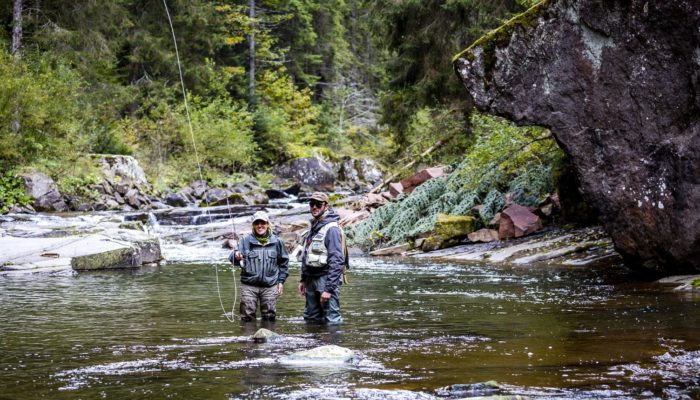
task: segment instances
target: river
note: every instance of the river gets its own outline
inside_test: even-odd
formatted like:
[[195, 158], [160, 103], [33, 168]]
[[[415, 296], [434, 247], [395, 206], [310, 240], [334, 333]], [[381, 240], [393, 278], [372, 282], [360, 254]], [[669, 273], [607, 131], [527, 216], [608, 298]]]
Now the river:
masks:
[[[1, 399], [193, 398], [368, 399], [422, 399], [466, 397], [464, 393], [445, 390], [448, 386], [497, 380], [500, 394], [523, 395], [533, 398], [700, 398], [700, 295], [674, 292], [655, 284], [637, 282], [624, 267], [593, 268], [517, 267], [446, 263], [406, 259], [356, 259], [341, 297], [344, 323], [337, 329], [305, 325], [301, 317], [303, 301], [296, 292], [299, 270], [295, 265], [278, 306], [279, 319], [273, 329], [286, 338], [281, 342], [254, 344], [249, 337], [261, 325], [245, 326], [227, 321], [218, 301], [216, 277], [218, 273], [224, 305], [230, 313], [233, 294], [230, 265], [213, 262], [226, 254], [221, 250], [208, 252], [209, 262], [174, 262], [164, 266], [128, 271], [0, 277], [0, 345]], [[357, 351], [360, 359], [352, 365], [325, 367], [282, 366], [275, 361], [285, 354], [324, 344], [337, 344]]]

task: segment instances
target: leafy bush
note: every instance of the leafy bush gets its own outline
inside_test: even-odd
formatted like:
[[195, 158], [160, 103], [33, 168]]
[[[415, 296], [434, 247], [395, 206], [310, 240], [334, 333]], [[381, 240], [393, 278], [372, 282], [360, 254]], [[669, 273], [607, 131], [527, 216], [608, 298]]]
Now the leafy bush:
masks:
[[13, 205], [24, 206], [31, 203], [31, 197], [26, 193], [22, 179], [12, 172], [0, 172], [0, 214], [6, 213]]
[[26, 165], [38, 159], [64, 157], [84, 147], [84, 141], [81, 136], [81, 123], [85, 118], [78, 97], [81, 91], [82, 83], [78, 75], [68, 66], [60, 63], [53, 65], [45, 59], [28, 57], [22, 60], [13, 60], [3, 49], [0, 53], [0, 87], [0, 143], [0, 167], [7, 168], [18, 165]]
[[291, 78], [283, 68], [274, 71], [270, 70], [264, 72], [259, 82], [258, 94], [259, 98], [255, 114], [256, 129], [259, 146], [267, 151], [259, 155], [264, 162], [276, 163], [281, 160], [300, 157], [307, 157], [312, 155], [314, 146], [325, 144], [323, 135], [319, 135], [317, 120], [320, 108], [312, 103], [311, 94], [308, 89], [298, 90]]
[[[221, 98], [217, 98], [207, 104], [202, 104], [198, 101], [194, 101], [191, 113], [192, 122], [200, 160], [205, 166], [231, 172], [252, 165], [255, 161], [257, 146], [253, 140], [253, 117], [244, 104], [237, 103]], [[183, 143], [190, 139], [190, 133], [188, 129], [183, 129]]]

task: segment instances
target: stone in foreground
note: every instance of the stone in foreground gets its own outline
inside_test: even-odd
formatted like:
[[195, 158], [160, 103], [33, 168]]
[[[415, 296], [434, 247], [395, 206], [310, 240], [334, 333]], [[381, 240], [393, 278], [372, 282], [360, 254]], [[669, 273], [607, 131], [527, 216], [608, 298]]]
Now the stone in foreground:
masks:
[[270, 330], [263, 328], [262, 328], [255, 332], [255, 333], [252, 337], [254, 342], [259, 343], [263, 343], [281, 336]]
[[326, 345], [307, 350], [301, 351], [279, 359], [279, 363], [286, 365], [337, 365], [349, 363], [356, 357], [355, 352], [349, 349], [335, 345]]

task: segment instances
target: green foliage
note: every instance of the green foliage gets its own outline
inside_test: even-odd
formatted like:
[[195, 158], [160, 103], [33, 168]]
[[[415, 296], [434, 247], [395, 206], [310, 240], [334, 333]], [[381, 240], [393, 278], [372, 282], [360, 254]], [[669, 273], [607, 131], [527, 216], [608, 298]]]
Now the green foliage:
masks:
[[316, 121], [319, 111], [319, 107], [313, 104], [309, 89], [298, 89], [284, 69], [273, 71], [266, 71], [260, 79], [258, 92], [259, 98], [259, 103], [255, 113], [255, 117], [258, 145], [265, 150], [260, 154], [260, 158], [267, 163], [273, 163], [296, 157], [306, 157], [312, 154], [314, 145], [323, 144], [323, 137], [318, 134], [318, 126]]
[[60, 191], [63, 195], [74, 196], [85, 202], [95, 201], [99, 200], [100, 194], [95, 190], [89, 186], [101, 182], [97, 175], [70, 175], [64, 177], [57, 182]]
[[443, 0], [409, 1], [371, 0], [373, 14], [379, 16], [374, 26], [382, 42], [392, 53], [386, 67], [392, 77], [390, 84], [391, 91], [383, 99], [384, 121], [396, 129], [399, 133], [403, 132], [414, 112], [422, 107], [458, 107], [464, 109], [464, 90], [454, 73], [451, 62], [452, 56], [461, 51], [485, 32], [500, 25], [503, 18], [523, 9], [513, 0], [484, 1], [478, 0]]
[[28, 56], [25, 60], [13, 59], [3, 51], [0, 51], [0, 93], [0, 143], [0, 165], [4, 168], [16, 165], [24, 165], [41, 158], [56, 158], [85, 148], [82, 123], [86, 120], [79, 97], [83, 83], [78, 75], [66, 65], [61, 63], [52, 65], [49, 61]]
[[467, 215], [474, 206], [482, 204], [478, 211], [482, 224], [486, 224], [505, 204], [505, 193], [511, 193], [515, 202], [528, 205], [535, 204], [554, 189], [552, 173], [552, 166], [561, 160], [562, 154], [548, 130], [536, 127], [519, 128], [501, 119], [473, 112], [471, 119], [472, 129], [475, 141], [463, 159], [448, 176], [431, 179], [407, 195], [402, 195], [394, 201], [378, 209], [365, 221], [347, 230], [349, 242], [357, 246], [371, 247], [383, 244], [395, 244], [432, 230], [438, 214]]
[[516, 0], [518, 4], [522, 5], [524, 7], [529, 8], [541, 2], [543, 0]]
[[[103, 2], [42, 0], [25, 4], [21, 57], [12, 58], [0, 50], [0, 171], [32, 164], [59, 178], [82, 153], [131, 154], [138, 158], [154, 186], [162, 188], [200, 177], [219, 182], [241, 172], [259, 174], [288, 159], [320, 154], [330, 159], [374, 157], [390, 163], [407, 146], [406, 159], [413, 158], [442, 137], [450, 137], [450, 143], [421, 162], [457, 164], [470, 139], [463, 133], [466, 117], [455, 111], [464, 95], [462, 86], [455, 80], [449, 57], [509, 13], [519, 8], [512, 1], [442, 0], [396, 2], [391, 0], [256, 0], [256, 18], [249, 18], [248, 1], [168, 0], [189, 100], [201, 170], [196, 161], [183, 106], [178, 65], [166, 14], [162, 2], [129, 0]], [[248, 38], [255, 35], [255, 98], [248, 98], [250, 48]], [[9, 18], [5, 18], [0, 38], [11, 37]], [[11, 15], [11, 1], [0, 4], [3, 15]], [[472, 206], [463, 198], [462, 207]]]
[[[467, 131], [464, 114], [456, 110], [424, 107], [420, 109], [410, 118], [401, 150], [405, 160], [417, 160], [420, 155], [439, 141], [443, 143], [437, 150], [423, 156], [420, 160], [423, 164], [434, 165], [439, 163], [448, 164], [453, 164], [459, 161], [470, 144], [472, 140]], [[406, 164], [400, 161], [399, 165]]]
[[[206, 168], [218, 169], [230, 172], [237, 171], [253, 164], [257, 148], [253, 140], [253, 115], [247, 111], [245, 104], [236, 104], [226, 99], [216, 99], [206, 105], [194, 100], [191, 112], [192, 125], [197, 128], [194, 136], [197, 142], [197, 148], [201, 155], [200, 160]], [[182, 129], [183, 142], [190, 138], [189, 129]]]
[[86, 156], [72, 159], [68, 162], [54, 164], [48, 163], [38, 167], [49, 175], [53, 176], [56, 183], [61, 194], [79, 199], [82, 202], [92, 202], [98, 200], [100, 196], [98, 192], [91, 186], [102, 182], [102, 172], [95, 162], [94, 157]]
[[31, 203], [31, 198], [26, 192], [21, 178], [12, 172], [0, 172], [0, 214], [6, 213], [13, 205], [24, 206]]

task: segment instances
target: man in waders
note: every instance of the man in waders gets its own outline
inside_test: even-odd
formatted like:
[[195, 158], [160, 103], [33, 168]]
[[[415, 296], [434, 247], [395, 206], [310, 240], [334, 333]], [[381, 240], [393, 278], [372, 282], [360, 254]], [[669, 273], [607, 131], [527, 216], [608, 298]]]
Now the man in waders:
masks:
[[231, 253], [229, 259], [235, 266], [241, 266], [241, 284], [240, 317], [243, 322], [254, 321], [259, 302], [262, 320], [272, 322], [276, 320], [276, 306], [277, 298], [283, 294], [284, 283], [288, 275], [288, 255], [284, 243], [272, 232], [268, 215], [262, 211], [258, 211], [253, 215], [252, 232], [243, 237], [239, 242], [236, 250]]
[[340, 288], [347, 257], [345, 257], [343, 232], [338, 224], [339, 217], [337, 213], [329, 207], [328, 197], [325, 193], [315, 192], [311, 197], [309, 205], [312, 218], [310, 230], [302, 236], [302, 242], [303, 250], [300, 254], [301, 268], [301, 280], [299, 284], [299, 294], [305, 297], [304, 319], [308, 322], [334, 324], [342, 322], [340, 311]]

